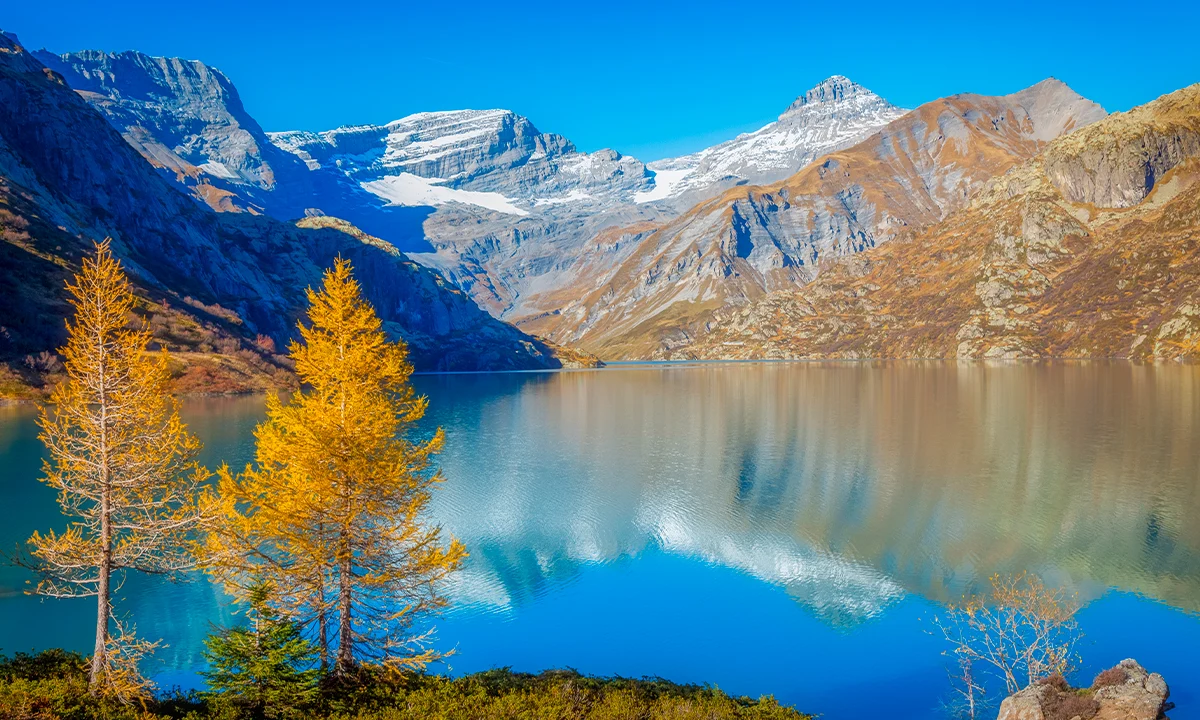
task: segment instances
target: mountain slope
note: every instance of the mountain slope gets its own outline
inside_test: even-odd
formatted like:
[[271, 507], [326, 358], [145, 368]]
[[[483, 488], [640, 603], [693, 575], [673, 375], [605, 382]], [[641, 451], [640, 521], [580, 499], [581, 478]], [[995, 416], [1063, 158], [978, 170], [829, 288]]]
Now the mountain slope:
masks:
[[531, 286], [559, 281], [554, 273], [567, 264], [576, 244], [607, 226], [663, 217], [660, 209], [639, 206], [632, 201], [635, 194], [649, 187], [650, 175], [642, 162], [608, 149], [584, 154], [564, 137], [539, 131], [528, 119], [506, 110], [423, 112], [382, 125], [347, 127], [320, 133], [286, 132], [269, 135], [278, 146], [295, 154], [318, 173], [333, 174], [373, 196], [376, 202], [392, 210], [424, 211], [421, 233], [429, 251], [411, 254], [415, 260], [436, 269], [497, 317], [509, 313]]
[[1105, 111], [1056, 80], [1047, 80], [1023, 91], [1002, 97], [959, 95], [922, 105], [853, 147], [830, 154], [782, 182], [762, 187], [735, 188], [668, 223], [643, 230], [620, 265], [592, 263], [585, 256], [573, 270], [580, 282], [530, 303], [542, 311], [517, 320], [522, 327], [565, 342], [578, 342], [611, 358], [647, 357], [668, 352], [702, 332], [712, 312], [811, 281], [822, 262], [877, 246], [912, 228], [927, 226], [963, 206], [989, 179], [1041, 150], [1049, 139], [1103, 117]]
[[655, 175], [653, 189], [637, 195], [638, 202], [667, 201], [684, 209], [736, 185], [772, 183], [790, 176], [822, 155], [854, 145], [907, 112], [843, 76], [832, 76], [797, 98], [777, 120], [752, 133], [748, 133], [690, 155], [652, 162], [648, 165]]
[[[235, 87], [223, 73], [201, 62], [150, 56], [132, 51], [117, 53], [86, 51], [57, 55], [44, 50], [33, 53], [35, 58], [64, 77], [68, 84], [105, 116], [122, 135], [146, 159], [188, 187], [193, 194], [216, 209], [258, 211], [286, 196], [299, 199], [305, 196], [307, 169], [297, 158], [274, 147], [256, 121], [245, 110]], [[294, 218], [304, 213], [302, 208], [286, 214]]]
[[[583, 154], [562, 136], [540, 132], [528, 119], [506, 110], [424, 112], [382, 125], [346, 127], [324, 132], [264, 132], [246, 112], [232, 83], [221, 72], [198, 61], [151, 57], [137, 52], [109, 53], [90, 51], [57, 55], [42, 51], [37, 56], [56, 70], [146, 158], [204, 202], [219, 210], [261, 212], [283, 219], [322, 214], [340, 217], [387, 241], [438, 272], [497, 317], [523, 317], [545, 310], [529, 300], [575, 285], [574, 264], [585, 244], [593, 256], [603, 249], [589, 241], [612, 228], [670, 220], [695, 199], [710, 197], [731, 184], [774, 179], [793, 173], [821, 153], [850, 144], [902, 112], [844, 77], [832, 77], [801, 96], [774, 124], [695, 155], [661, 163], [656, 174], [639, 161], [608, 149]], [[664, 183], [683, 166], [686, 177], [671, 189]], [[602, 259], [611, 266], [625, 259], [619, 253]]]
[[0, 360], [14, 362], [22, 356], [54, 348], [62, 327], [63, 291], [60, 282], [94, 241], [109, 235], [147, 302], [146, 313], [180, 321], [187, 328], [163, 328], [156, 336], [164, 345], [211, 354], [220, 340], [231, 355], [260, 345], [282, 347], [292, 335], [303, 304], [302, 288], [318, 282], [322, 271], [338, 253], [352, 260], [367, 294], [391, 330], [409, 339], [417, 365], [424, 369], [485, 369], [557, 367], [551, 348], [484, 314], [464, 294], [447, 287], [442, 279], [407, 260], [386, 243], [368, 242], [337, 228], [302, 229], [267, 218], [241, 213], [215, 213], [181, 193], [177, 185], [163, 178], [56, 73], [42, 66], [9, 36], [0, 36], [0, 219], [4, 267], [10, 283], [3, 296], [4, 332], [0, 332]]
[[711, 331], [693, 344], [668, 354], [678, 357], [1116, 357], [1140, 359], [1200, 359], [1200, 85], [1193, 85], [1126, 113], [1120, 113], [1054, 141], [1038, 156], [995, 179], [970, 207], [933, 226], [823, 270], [818, 280], [802, 290], [774, 294], [741, 310], [720, 314]]

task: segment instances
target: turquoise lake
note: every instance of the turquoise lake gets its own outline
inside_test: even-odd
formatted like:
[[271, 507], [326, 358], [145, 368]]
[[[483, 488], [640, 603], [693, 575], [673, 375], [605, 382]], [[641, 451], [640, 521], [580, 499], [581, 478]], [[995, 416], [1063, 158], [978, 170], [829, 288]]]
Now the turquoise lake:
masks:
[[[472, 553], [463, 571], [446, 588], [453, 608], [437, 622], [439, 646], [457, 651], [438, 672], [465, 673], [503, 665], [524, 671], [571, 667], [586, 673], [660, 676], [678, 682], [712, 683], [734, 694], [768, 694], [829, 718], [936, 718], [947, 689], [943, 641], [933, 635], [932, 616], [995, 573], [1030, 572], [1080, 593], [1083, 638], [1080, 682], [1128, 656], [1166, 677], [1180, 717], [1200, 717], [1200, 368], [1100, 362], [1067, 364], [821, 363], [629, 365], [593, 371], [419, 376], [415, 383], [431, 400], [425, 428], [444, 427], [447, 447], [438, 460], [447, 478], [432, 503], [433, 516]], [[172, 586], [131, 578], [118, 609], [133, 617], [141, 635], [166, 641], [150, 669], [162, 685], [195, 685], [203, 637], [219, 624], [238, 622], [224, 595], [202, 579]], [[61, 526], [53, 492], [38, 482], [42, 452], [30, 406], [0, 407], [0, 549], [11, 550], [34, 530]], [[24, 570], [0, 569], [0, 651], [56, 646], [88, 651], [95, 608], [91, 601], [44, 600], [26, 595]], [[241, 466], [252, 456], [252, 430], [264, 413], [262, 397], [187, 400], [184, 417], [205, 444], [205, 463]]]

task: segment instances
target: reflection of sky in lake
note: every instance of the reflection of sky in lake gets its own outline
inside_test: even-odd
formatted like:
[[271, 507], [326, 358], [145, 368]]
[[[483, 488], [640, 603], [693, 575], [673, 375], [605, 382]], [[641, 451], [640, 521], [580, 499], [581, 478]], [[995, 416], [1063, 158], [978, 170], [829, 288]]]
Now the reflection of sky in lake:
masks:
[[[711, 681], [733, 692], [773, 694], [831, 717], [872, 717], [873, 709], [912, 708], [912, 717], [926, 717], [945, 685], [940, 646], [927, 632], [930, 613], [997, 572], [1034, 571], [1095, 601], [1083, 612], [1088, 673], [1131, 654], [1166, 675], [1183, 710], [1200, 685], [1200, 669], [1179, 645], [1200, 642], [1200, 621], [1184, 611], [1200, 610], [1200, 408], [1200, 372], [1195, 367], [1103, 365], [802, 364], [629, 368], [577, 373], [426, 376], [416, 382], [432, 399], [428, 425], [446, 428], [445, 483], [434, 496], [433, 513], [472, 553], [449, 590], [457, 604], [439, 624], [441, 642], [460, 651], [449, 663], [458, 673], [506, 664], [525, 671], [567, 665], [589, 672], [661, 675], [678, 681]], [[228, 621], [218, 592], [196, 583], [134, 594], [126, 603], [146, 635], [166, 637], [171, 646], [158, 657], [170, 669], [194, 668], [209, 621]], [[38, 448], [26, 412], [0, 416], [3, 487], [13, 503], [0, 510], [4, 546], [53, 521], [53, 495], [35, 484]], [[0, 576], [0, 608], [23, 621], [0, 623], [0, 648], [60, 644], [81, 647], [91, 615], [12, 594], [19, 577], [7, 569]], [[242, 464], [251, 453], [247, 433], [262, 412], [260, 399], [189, 401], [186, 416], [207, 443], [209, 460]], [[845, 694], [859, 699], [848, 712]]]

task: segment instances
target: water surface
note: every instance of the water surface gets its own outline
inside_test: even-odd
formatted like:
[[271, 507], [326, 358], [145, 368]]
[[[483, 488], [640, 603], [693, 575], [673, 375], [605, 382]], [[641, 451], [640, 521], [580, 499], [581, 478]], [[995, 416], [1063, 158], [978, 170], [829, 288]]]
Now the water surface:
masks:
[[[1200, 636], [1200, 371], [1192, 367], [1094, 364], [783, 363], [638, 366], [583, 372], [421, 376], [416, 383], [432, 400], [426, 429], [441, 425], [448, 435], [441, 465], [448, 479], [434, 500], [432, 512], [472, 553], [466, 567], [448, 588], [455, 606], [439, 623], [440, 643], [458, 650], [446, 669], [458, 673], [505, 665], [529, 671], [568, 666], [590, 673], [661, 676], [681, 682], [711, 682], [734, 693], [770, 694], [831, 718], [932, 717], [946, 688], [941, 644], [928, 622], [942, 604], [980, 587], [992, 573], [1031, 571], [1081, 594], [1085, 637], [1081, 680], [1129, 655], [1167, 676], [1182, 717], [1200, 710], [1200, 665], [1193, 656]], [[200, 663], [201, 640], [214, 623], [236, 622], [220, 592], [202, 582], [166, 587], [133, 582], [123, 606], [144, 633], [170, 643], [157, 659], [160, 678], [187, 682]], [[0, 486], [9, 502], [0, 508], [0, 542], [6, 547], [56, 522], [53, 493], [36, 482], [41, 450], [28, 408], [0, 409]], [[23, 573], [0, 569], [0, 649], [64, 646], [87, 650], [91, 613], [86, 601], [42, 601], [22, 595]], [[242, 465], [252, 456], [250, 432], [263, 413], [262, 398], [188, 400], [185, 417], [206, 443], [206, 462]]]

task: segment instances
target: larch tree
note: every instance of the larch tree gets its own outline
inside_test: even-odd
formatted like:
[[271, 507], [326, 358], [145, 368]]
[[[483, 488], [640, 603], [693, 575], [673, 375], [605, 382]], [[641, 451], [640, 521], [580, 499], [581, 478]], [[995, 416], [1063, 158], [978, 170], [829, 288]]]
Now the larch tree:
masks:
[[443, 480], [430, 461], [443, 445], [442, 430], [423, 440], [413, 439], [413, 424], [424, 416], [428, 400], [416, 395], [409, 381], [412, 371], [404, 342], [390, 342], [374, 309], [365, 300], [347, 262], [339, 258], [325, 274], [320, 290], [308, 290], [309, 324], [300, 323], [301, 339], [288, 348], [303, 387], [286, 402], [270, 399], [266, 420], [256, 429], [256, 462], [236, 477], [225, 470], [213, 501], [217, 520], [208, 542], [209, 568], [237, 595], [265, 580], [273, 589], [272, 604], [313, 631], [323, 661], [332, 662], [334, 674], [346, 676], [362, 662], [420, 668], [439, 657], [420, 622], [446, 605], [440, 582], [460, 566], [466, 552], [460, 542], [446, 537], [425, 515], [432, 488]]
[[91, 692], [128, 698], [141, 692], [145, 683], [137, 671], [137, 660], [155, 644], [137, 641], [131, 630], [114, 615], [113, 600], [128, 570], [173, 577], [194, 564], [190, 549], [197, 518], [196, 491], [207, 475], [195, 460], [201, 445], [180, 420], [177, 402], [168, 392], [167, 354], [149, 352], [150, 334], [134, 315], [135, 299], [129, 282], [106, 241], [96, 246], [95, 255], [84, 259], [81, 270], [68, 287], [75, 316], [67, 322], [68, 341], [63, 350], [67, 379], [57, 386], [39, 418], [40, 437], [48, 452], [42, 480], [57, 491], [59, 504], [70, 521], [65, 531], [35, 532], [28, 542], [31, 567], [41, 576], [32, 593], [55, 597], [96, 597], [97, 603], [94, 650], [90, 670]]

